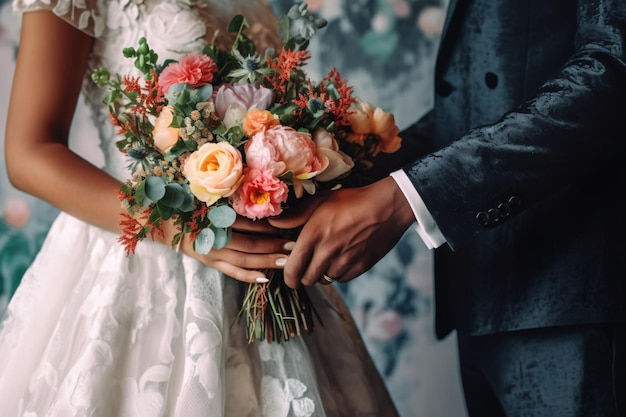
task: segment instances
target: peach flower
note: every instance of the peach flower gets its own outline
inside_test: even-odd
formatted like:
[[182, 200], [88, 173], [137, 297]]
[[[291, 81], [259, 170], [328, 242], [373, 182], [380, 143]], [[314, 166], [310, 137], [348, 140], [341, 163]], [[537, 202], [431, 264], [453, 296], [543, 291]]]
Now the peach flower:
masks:
[[332, 134], [323, 128], [318, 128], [314, 131], [312, 136], [319, 152], [325, 155], [329, 161], [328, 167], [322, 172], [316, 176], [316, 179], [322, 182], [330, 181], [350, 171], [354, 166], [354, 162], [350, 156], [339, 150], [339, 146], [336, 140]]
[[256, 169], [269, 169], [273, 175], [278, 177], [290, 171], [293, 173], [293, 184], [296, 197], [302, 197], [305, 187], [310, 194], [315, 190], [310, 180], [328, 167], [329, 163], [328, 157], [319, 152], [309, 133], [297, 132], [294, 128], [278, 125], [254, 134], [245, 146], [246, 160], [249, 167]]
[[272, 175], [272, 172], [268, 170], [246, 169], [242, 184], [233, 196], [233, 207], [236, 212], [241, 215], [253, 219], [259, 219], [280, 214], [283, 211], [281, 205], [287, 200], [288, 194], [288, 187], [283, 181]]
[[168, 151], [179, 139], [179, 128], [170, 127], [173, 120], [174, 112], [174, 108], [171, 106], [164, 106], [156, 120], [152, 134], [155, 146], [158, 150], [164, 153]]
[[249, 111], [243, 121], [243, 126], [242, 126], [244, 133], [248, 136], [252, 136], [257, 133], [264, 130], [280, 124], [280, 122], [277, 116], [266, 110], [254, 109]]
[[301, 179], [310, 179], [328, 167], [328, 161], [326, 157], [318, 152], [310, 134], [296, 131], [294, 128], [278, 125], [254, 134], [246, 144], [246, 160], [249, 167], [256, 169], [269, 169], [276, 176], [282, 175], [289, 171], [293, 172], [295, 177]]
[[401, 139], [398, 135], [401, 130], [396, 126], [394, 115], [379, 108], [375, 108], [372, 104], [357, 98], [351, 107], [351, 112], [349, 115], [349, 120], [353, 133], [348, 135], [347, 141], [364, 146], [366, 136], [373, 135], [378, 137], [379, 143], [372, 153], [375, 156], [378, 152], [391, 153], [396, 152], [400, 147], [401, 143]]
[[240, 152], [227, 142], [219, 142], [217, 143], [207, 143], [203, 145], [189, 156], [184, 165], [183, 172], [189, 182], [192, 193], [200, 200], [210, 206], [222, 197], [228, 197], [234, 193], [243, 180], [243, 164]]
[[169, 64], [160, 74], [158, 82], [163, 93], [166, 94], [171, 86], [178, 83], [183, 83], [188, 84], [195, 88], [211, 83], [213, 79], [214, 74], [218, 69], [213, 59], [206, 55], [198, 53], [190, 53], [182, 57], [178, 62]]

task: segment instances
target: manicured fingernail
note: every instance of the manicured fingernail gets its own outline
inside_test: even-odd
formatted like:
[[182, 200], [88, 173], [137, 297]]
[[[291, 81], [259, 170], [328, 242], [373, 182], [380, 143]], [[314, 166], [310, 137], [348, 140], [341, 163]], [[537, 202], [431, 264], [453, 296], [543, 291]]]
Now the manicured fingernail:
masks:
[[282, 258], [277, 258], [275, 261], [275, 265], [278, 266], [285, 266], [287, 262], [287, 258], [285, 257], [280, 257]]
[[284, 243], [283, 249], [287, 251], [292, 251], [295, 246], [296, 242], [292, 241], [291, 241]]
[[269, 279], [265, 277], [257, 277], [256, 279], [256, 283], [262, 284], [265, 283], [269, 282]]

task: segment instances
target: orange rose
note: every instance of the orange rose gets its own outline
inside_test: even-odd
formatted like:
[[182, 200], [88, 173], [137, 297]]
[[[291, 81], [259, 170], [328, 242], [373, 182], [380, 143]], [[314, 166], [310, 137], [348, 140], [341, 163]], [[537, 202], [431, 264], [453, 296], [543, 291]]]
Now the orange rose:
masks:
[[155, 125], [152, 133], [154, 141], [155, 147], [163, 153], [168, 151], [179, 139], [179, 129], [170, 127], [173, 120], [174, 110], [172, 106], [165, 106], [155, 121]]
[[242, 128], [245, 134], [250, 137], [259, 132], [272, 127], [281, 124], [278, 118], [270, 112], [266, 110], [260, 110], [256, 108], [248, 112], [244, 119]]
[[243, 164], [240, 152], [227, 142], [210, 143], [203, 145], [189, 156], [184, 165], [183, 172], [189, 182], [192, 193], [200, 200], [210, 206], [222, 197], [227, 197], [233, 194], [242, 182], [243, 176]]

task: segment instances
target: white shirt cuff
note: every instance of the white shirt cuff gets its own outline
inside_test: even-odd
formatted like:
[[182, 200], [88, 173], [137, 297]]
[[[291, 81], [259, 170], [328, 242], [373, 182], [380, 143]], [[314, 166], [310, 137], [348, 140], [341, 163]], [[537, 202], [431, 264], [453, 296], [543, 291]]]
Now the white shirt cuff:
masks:
[[398, 170], [391, 173], [390, 175], [396, 182], [403, 193], [413, 211], [416, 220], [415, 229], [428, 248], [431, 249], [436, 248], [446, 243], [445, 239], [416, 189], [407, 175], [403, 170]]

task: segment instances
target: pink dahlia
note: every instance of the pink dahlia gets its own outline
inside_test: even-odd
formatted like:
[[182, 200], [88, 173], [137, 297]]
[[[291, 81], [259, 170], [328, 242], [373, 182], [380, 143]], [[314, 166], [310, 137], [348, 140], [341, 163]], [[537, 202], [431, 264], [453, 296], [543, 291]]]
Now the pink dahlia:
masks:
[[281, 205], [287, 200], [288, 194], [288, 187], [283, 181], [272, 175], [270, 170], [247, 169], [242, 184], [233, 196], [233, 207], [236, 212], [241, 215], [253, 219], [259, 219], [280, 214], [283, 211]]

